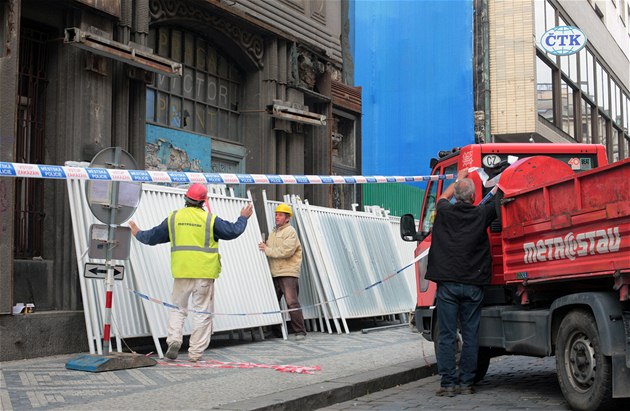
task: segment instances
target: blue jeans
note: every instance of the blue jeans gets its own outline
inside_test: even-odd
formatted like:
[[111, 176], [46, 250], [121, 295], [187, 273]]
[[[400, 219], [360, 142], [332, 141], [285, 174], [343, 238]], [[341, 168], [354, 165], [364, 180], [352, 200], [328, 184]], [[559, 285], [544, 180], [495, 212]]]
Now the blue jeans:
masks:
[[[477, 359], [479, 346], [478, 341], [478, 335], [480, 320], [481, 308], [484, 292], [483, 286], [472, 285], [449, 282], [440, 282], [437, 288], [437, 317], [439, 329], [438, 333], [437, 356], [438, 373], [442, 376], [441, 381], [441, 387], [451, 387], [457, 385], [466, 387], [473, 385], [477, 366]], [[459, 324], [463, 342], [459, 366], [460, 370], [458, 378], [456, 362], [457, 342], [457, 330]]]

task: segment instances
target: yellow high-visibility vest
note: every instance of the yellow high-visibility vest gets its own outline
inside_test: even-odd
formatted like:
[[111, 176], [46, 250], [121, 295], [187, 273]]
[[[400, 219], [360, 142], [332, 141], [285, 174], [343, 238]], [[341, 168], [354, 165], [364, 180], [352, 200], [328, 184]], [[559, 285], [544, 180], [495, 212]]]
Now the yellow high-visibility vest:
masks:
[[188, 207], [172, 212], [168, 219], [168, 227], [171, 246], [171, 270], [174, 278], [218, 278], [221, 271], [221, 267], [218, 243], [214, 238], [214, 224], [216, 216], [196, 207]]

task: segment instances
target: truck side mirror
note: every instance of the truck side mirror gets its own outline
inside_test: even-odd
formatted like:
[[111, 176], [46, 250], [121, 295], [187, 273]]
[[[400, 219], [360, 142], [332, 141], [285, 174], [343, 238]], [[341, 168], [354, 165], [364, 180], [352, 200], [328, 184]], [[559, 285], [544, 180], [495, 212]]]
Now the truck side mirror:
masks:
[[422, 241], [430, 233], [423, 232], [417, 233], [415, 225], [415, 220], [412, 214], [406, 214], [401, 217], [400, 224], [400, 232], [401, 238], [405, 241]]

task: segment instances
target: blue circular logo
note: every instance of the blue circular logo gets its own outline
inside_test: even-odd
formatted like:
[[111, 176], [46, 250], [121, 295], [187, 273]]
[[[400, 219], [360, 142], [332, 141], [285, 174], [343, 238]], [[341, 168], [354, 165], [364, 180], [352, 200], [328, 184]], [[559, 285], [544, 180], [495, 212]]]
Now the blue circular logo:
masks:
[[586, 35], [578, 28], [571, 26], [557, 26], [546, 31], [542, 36], [540, 40], [540, 44], [545, 50], [551, 54], [559, 56], [564, 56], [574, 54], [581, 50], [586, 45], [587, 41]]

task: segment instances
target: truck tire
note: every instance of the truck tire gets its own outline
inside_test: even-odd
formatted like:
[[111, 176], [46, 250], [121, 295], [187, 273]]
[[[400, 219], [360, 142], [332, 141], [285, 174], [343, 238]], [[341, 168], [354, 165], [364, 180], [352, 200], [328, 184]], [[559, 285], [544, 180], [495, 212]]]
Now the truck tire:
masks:
[[583, 411], [590, 411], [611, 406], [613, 402], [612, 393], [612, 369], [610, 357], [604, 356], [601, 350], [600, 340], [595, 319], [590, 312], [583, 310], [576, 310], [568, 313], [562, 321], [558, 330], [556, 344], [556, 367], [559, 384], [565, 398], [572, 409]]

